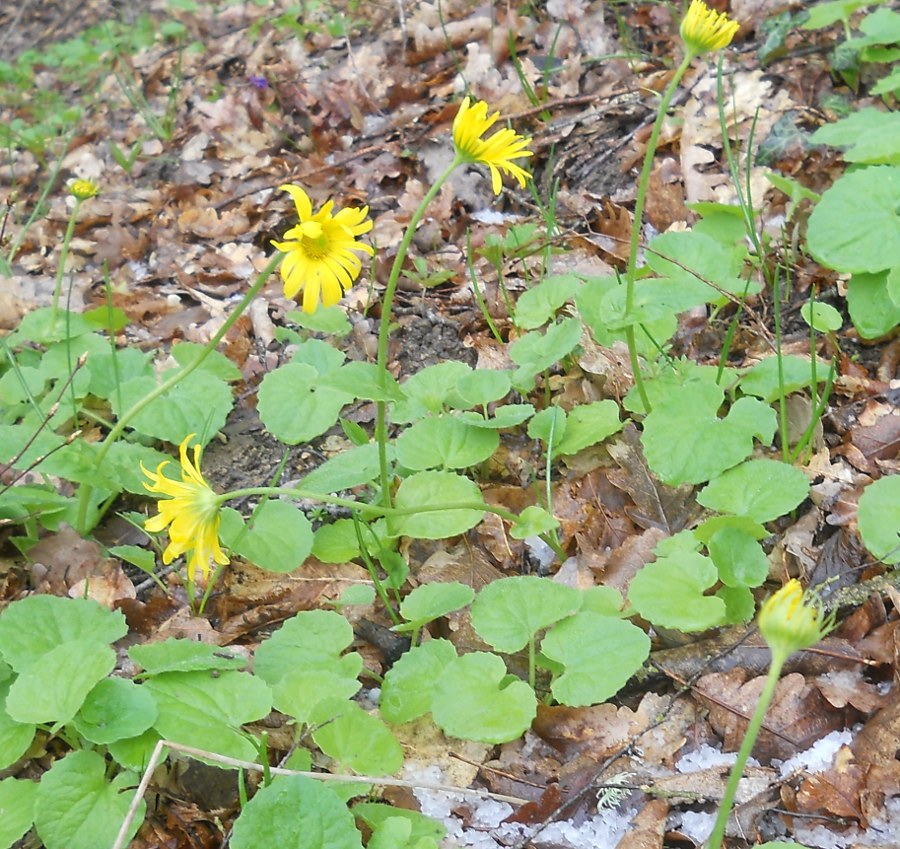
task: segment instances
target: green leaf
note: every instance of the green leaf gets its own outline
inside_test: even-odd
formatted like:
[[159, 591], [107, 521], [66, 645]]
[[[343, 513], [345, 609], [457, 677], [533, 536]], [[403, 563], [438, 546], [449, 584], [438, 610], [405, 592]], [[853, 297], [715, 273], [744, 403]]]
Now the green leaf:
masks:
[[380, 370], [375, 363], [355, 361], [346, 364], [323, 375], [317, 384], [322, 389], [330, 389], [342, 394], [351, 399], [364, 399], [376, 401], [393, 402], [404, 400], [405, 395], [394, 378]]
[[272, 849], [276, 847], [303, 849], [362, 849], [361, 836], [345, 803], [322, 782], [299, 775], [281, 777], [270, 785], [262, 787], [246, 805], [234, 824], [231, 842], [232, 849]]
[[400, 613], [407, 622], [394, 628], [397, 632], [419, 629], [425, 624], [462, 608], [471, 603], [475, 596], [474, 590], [469, 586], [457, 581], [450, 581], [438, 583], [422, 584], [411, 591], [400, 604]]
[[847, 300], [850, 317], [862, 337], [869, 339], [874, 339], [891, 332], [900, 322], [900, 303], [891, 297], [890, 282], [891, 277], [897, 274], [899, 266], [873, 274], [860, 273], [852, 275], [847, 287]]
[[282, 366], [266, 374], [260, 385], [258, 396], [258, 412], [263, 423], [273, 436], [289, 445], [299, 444], [322, 434], [336, 423], [344, 404], [351, 400], [346, 393], [319, 386], [319, 373], [312, 365], [294, 362]]
[[221, 511], [220, 537], [230, 549], [257, 566], [272, 572], [288, 573], [300, 568], [311, 552], [313, 543], [313, 532], [309, 521], [300, 509], [284, 501], [267, 500], [256, 511], [246, 524], [238, 512], [228, 507]]
[[827, 144], [843, 148], [845, 161], [869, 164], [897, 164], [900, 153], [900, 113], [884, 111], [873, 107], [861, 109], [834, 123], [821, 127], [810, 137], [810, 141], [816, 144]]
[[239, 381], [242, 376], [240, 371], [234, 363], [218, 350], [207, 351], [207, 346], [189, 342], [182, 341], [173, 345], [170, 351], [171, 355], [183, 369], [203, 357], [201, 365], [197, 367], [196, 373], [203, 374], [211, 378], [228, 382]]
[[[356, 446], [335, 455], [301, 479], [297, 486], [304, 491], [323, 494], [332, 493], [366, 484], [376, 479], [379, 475], [380, 468], [377, 444], [372, 443], [361, 446]], [[388, 462], [392, 461], [394, 453], [393, 444], [388, 444], [387, 449]]]
[[379, 705], [381, 714], [386, 721], [395, 724], [405, 723], [431, 712], [435, 687], [442, 676], [445, 668], [458, 657], [453, 644], [444, 639], [432, 639], [405, 652], [385, 675]]
[[92, 600], [74, 599], [45, 595], [33, 595], [11, 603], [0, 616], [0, 653], [13, 669], [20, 673], [39, 661], [50, 651], [76, 640], [90, 641], [100, 646], [114, 642], [127, 633], [128, 629], [123, 615], [119, 611], [113, 612]]
[[471, 607], [472, 625], [481, 637], [496, 650], [507, 653], [519, 651], [541, 630], [578, 611], [582, 603], [581, 593], [574, 588], [559, 584], [549, 579], [535, 576], [515, 576], [496, 580], [486, 585], [479, 593]]
[[343, 652], [354, 640], [352, 627], [343, 616], [333, 611], [321, 610], [302, 611], [284, 623], [281, 628], [259, 646], [254, 655], [254, 673], [274, 686], [291, 668], [324, 669], [337, 673], [343, 677], [356, 678], [362, 668], [362, 657], [356, 652], [341, 656]]
[[713, 534], [708, 543], [709, 555], [717, 567], [721, 582], [729, 587], [756, 587], [764, 582], [768, 574], [768, 561], [762, 548], [753, 536], [737, 528], [725, 527]]
[[[7, 680], [0, 683], [0, 769], [4, 769], [17, 761], [29, 748], [34, 738], [36, 727], [33, 723], [18, 723], [10, 717], [5, 708], [6, 699], [12, 681]], [[0, 828], [2, 828], [2, 817], [0, 817]]]
[[143, 686], [150, 690], [158, 705], [159, 714], [153, 728], [165, 739], [237, 759], [255, 760], [258, 755], [257, 748], [240, 729], [241, 725], [264, 718], [272, 710], [272, 691], [261, 678], [242, 672], [230, 671], [220, 672], [216, 676], [206, 671], [187, 672], [167, 672], [151, 678]]
[[859, 499], [858, 512], [858, 525], [860, 534], [867, 549], [878, 559], [887, 564], [900, 563], [900, 476], [891, 476], [882, 478], [868, 485]]
[[440, 471], [423, 471], [406, 478], [398, 489], [394, 505], [396, 509], [411, 511], [424, 508], [438, 508], [427, 512], [411, 512], [406, 515], [391, 514], [386, 518], [389, 535], [429, 539], [440, 539], [461, 534], [478, 524], [484, 516], [484, 510], [474, 508], [460, 508], [446, 509], [445, 505], [464, 503], [483, 504], [482, 495], [477, 485], [468, 478], [452, 472]]
[[409, 378], [400, 386], [407, 400], [398, 403], [392, 408], [391, 421], [398, 424], [413, 422], [429, 414], [436, 415], [442, 411], [444, 405], [456, 392], [456, 386], [462, 378], [472, 373], [472, 369], [464, 363], [456, 361], [447, 361], [424, 368]]
[[405, 430], [396, 441], [396, 456], [399, 463], [406, 468], [417, 471], [433, 468], [458, 469], [478, 464], [489, 458], [499, 446], [499, 435], [495, 430], [473, 427], [454, 416], [426, 417]]
[[659, 559], [643, 567], [636, 573], [629, 586], [628, 599], [641, 616], [657, 626], [676, 629], [684, 632], [699, 631], [722, 624], [726, 613], [725, 603], [718, 597], [704, 595], [705, 591], [712, 587], [718, 579], [717, 569], [710, 559], [697, 553], [679, 552]]
[[799, 505], [809, 493], [809, 483], [805, 474], [798, 469], [782, 462], [768, 459], [755, 459], [727, 471], [707, 485], [698, 495], [698, 502], [709, 509], [746, 517], [760, 523], [768, 522], [788, 513]]
[[[667, 399], [678, 395], [683, 387], [698, 383], [725, 386], [733, 384], [737, 377], [737, 371], [729, 368], [723, 370], [721, 382], [718, 375], [718, 368], [714, 366], [701, 366], [694, 362], [684, 359], [675, 361], [673, 369], [667, 369], [644, 383], [651, 406], [655, 407]], [[629, 411], [642, 414], [646, 413], [638, 391], [633, 386], [622, 405]]]
[[527, 333], [508, 346], [509, 358], [520, 367], [512, 375], [513, 386], [521, 390], [530, 390], [533, 385], [535, 375], [551, 367], [573, 351], [580, 341], [582, 330], [582, 324], [580, 318], [567, 318], [560, 322], [549, 326], [545, 334], [534, 331]]
[[[741, 377], [739, 386], [742, 393], [760, 398], [767, 403], [772, 403], [780, 397], [778, 369], [778, 357], [773, 355], [765, 358], [755, 365]], [[782, 373], [785, 395], [809, 388], [812, 379], [811, 360], [806, 357], [789, 355], [782, 357]], [[830, 365], [820, 360], [817, 365], [817, 382], [824, 382]]]
[[144, 675], [155, 675], [170, 671], [240, 670], [248, 665], [247, 659], [239, 655], [231, 654], [228, 650], [216, 645], [198, 642], [190, 639], [170, 637], [164, 641], [135, 645], [128, 649], [128, 654], [132, 661], [144, 670]]
[[723, 601], [726, 607], [726, 611], [723, 624], [727, 625], [744, 623], [753, 618], [756, 607], [755, 597], [749, 588], [741, 586], [736, 587], [722, 586], [714, 594]]
[[518, 297], [515, 307], [515, 322], [518, 327], [527, 330], [532, 330], [542, 326], [554, 318], [558, 310], [579, 291], [584, 284], [581, 278], [573, 274], [549, 275], [540, 283], [525, 291]]
[[377, 802], [363, 802], [353, 806], [352, 811], [355, 817], [361, 820], [374, 831], [386, 820], [401, 817], [407, 820], [412, 826], [407, 845], [414, 846], [423, 838], [438, 841], [442, 840], [446, 834], [446, 830], [441, 823], [418, 812]]
[[30, 830], [34, 821], [34, 808], [39, 786], [38, 782], [10, 777], [0, 781], [0, 847], [8, 849]]
[[446, 668], [435, 689], [432, 710], [432, 716], [436, 725], [451, 736], [488, 743], [503, 743], [517, 738], [529, 728], [536, 714], [536, 701], [534, 692], [525, 682], [508, 677], [502, 659], [496, 655], [484, 652], [471, 652], [451, 662]]
[[[132, 773], [121, 773], [110, 782], [105, 778], [106, 764], [102, 755], [92, 751], [75, 751], [60, 759], [41, 778], [34, 805], [36, 831], [47, 849], [95, 849], [112, 845], [131, 805], [136, 778]], [[126, 844], [134, 837], [143, 820], [147, 805], [142, 799], [125, 837]]]
[[300, 311], [291, 311], [286, 314], [287, 320], [292, 322], [302, 328], [330, 335], [346, 335], [352, 328], [346, 315], [340, 307], [335, 305], [328, 307], [321, 306], [313, 313], [307, 313]]
[[302, 723], [313, 725], [320, 725], [330, 721], [344, 709], [348, 699], [352, 698], [362, 686], [356, 678], [319, 668], [313, 670], [302, 668], [290, 668], [273, 686], [273, 704], [276, 709]]
[[465, 411], [459, 414], [459, 419], [467, 424], [477, 427], [496, 429], [504, 429], [514, 427], [529, 419], [534, 413], [534, 407], [530, 404], [505, 404], [497, 409], [493, 417], [485, 418], [475, 411]]
[[312, 366], [319, 376], [324, 376], [339, 368], [347, 358], [343, 352], [324, 341], [316, 339], [307, 339], [295, 345], [291, 360], [295, 364], [304, 364]]
[[656, 406], [644, 421], [642, 442], [646, 458], [652, 470], [667, 484], [698, 483], [708, 480], [745, 459], [753, 451], [753, 438], [757, 437], [765, 444], [769, 444], [774, 436], [776, 421], [774, 410], [751, 397], [739, 399], [724, 418], [718, 418], [718, 410], [724, 399], [724, 393], [716, 384], [697, 383], [685, 385], [679, 393], [667, 397]]
[[555, 454], [559, 443], [565, 436], [568, 421], [568, 417], [563, 409], [557, 406], [551, 406], [535, 414], [529, 423], [527, 429], [527, 433], [530, 438], [542, 440]]
[[312, 554], [323, 563], [344, 563], [358, 556], [360, 552], [359, 544], [356, 532], [356, 523], [351, 519], [339, 519], [332, 523], [320, 526], [315, 532], [312, 549]]
[[26, 668], [12, 684], [6, 702], [6, 710], [12, 719], [21, 723], [67, 723], [73, 718], [94, 686], [115, 668], [116, 654], [111, 648], [92, 639], [78, 639], [54, 648], [42, 656], [40, 662]]
[[91, 690], [74, 719], [74, 724], [78, 733], [93, 743], [103, 745], [119, 740], [139, 736], [153, 725], [158, 713], [154, 699], [147, 690], [128, 679], [113, 677], [101, 681]]
[[825, 28], [839, 21], [848, 22], [852, 14], [860, 8], [871, 5], [872, 0], [831, 0], [827, 2], [823, 2], [811, 7], [807, 20], [802, 24], [801, 29], [812, 30]]
[[505, 397], [511, 389], [511, 383], [510, 372], [506, 371], [481, 368], [462, 376], [457, 383], [456, 392], [468, 407], [481, 407]]
[[[110, 755], [117, 763], [126, 768], [138, 772], [143, 772], [150, 760], [157, 744], [161, 739], [158, 733], [151, 728], [137, 737], [118, 740], [108, 744], [108, 750]], [[161, 756], [163, 760], [167, 757], [168, 749], [164, 747]]]
[[[178, 445], [188, 433], [195, 433], [202, 444], [206, 444], [222, 427], [233, 405], [231, 389], [224, 381], [213, 378], [201, 372], [192, 373], [161, 396], [156, 398], [129, 421], [129, 427], [142, 434]], [[119, 416], [146, 397], [149, 393], [157, 388], [157, 379], [152, 377], [138, 377], [121, 384], [119, 395], [115, 392], [110, 400], [115, 414]], [[167, 379], [171, 373], [165, 372], [160, 379]]]
[[826, 333], [838, 331], [843, 326], [843, 319], [838, 311], [830, 305], [816, 300], [816, 302], [803, 304], [800, 309], [801, 315], [805, 322], [818, 332]]
[[399, 743], [381, 719], [365, 712], [355, 703], [347, 701], [340, 714], [314, 731], [312, 735], [315, 742], [326, 755], [338, 762], [343, 770], [351, 770], [362, 775], [387, 775], [397, 773], [403, 765], [403, 751]]
[[519, 515], [509, 531], [511, 537], [515, 539], [524, 539], [550, 532], [560, 527], [559, 521], [543, 508], [534, 505], [525, 508]]
[[601, 703], [616, 694], [642, 665], [649, 655], [650, 638], [639, 628], [627, 621], [588, 611], [582, 611], [554, 626], [541, 641], [541, 652], [552, 660], [564, 666], [564, 672], [553, 680], [551, 690], [556, 700], [563, 704], [575, 707]]
[[581, 612], [590, 611], [604, 616], [620, 618], [627, 613], [623, 610], [623, 599], [619, 591], [612, 587], [599, 585], [582, 590], [582, 605]]
[[608, 399], [601, 401], [576, 406], [567, 416], [565, 434], [557, 444], [556, 453], [563, 454], [574, 454], [586, 447], [599, 443], [622, 428], [622, 423], [619, 419], [619, 406], [615, 401]]
[[887, 268], [900, 265], [900, 166], [876, 166], [844, 174], [825, 192], [809, 218], [807, 239], [809, 252], [820, 263], [841, 272], [862, 272], [875, 273]]

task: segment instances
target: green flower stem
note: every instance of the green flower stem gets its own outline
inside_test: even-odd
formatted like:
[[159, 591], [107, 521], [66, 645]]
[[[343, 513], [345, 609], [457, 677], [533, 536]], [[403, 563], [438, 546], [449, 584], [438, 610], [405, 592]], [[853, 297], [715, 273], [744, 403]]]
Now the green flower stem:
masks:
[[299, 488], [283, 487], [250, 487], [227, 492], [215, 497], [216, 504], [223, 505], [228, 501], [249, 496], [286, 497], [294, 499], [307, 499], [330, 505], [357, 510], [365, 516], [382, 517], [415, 515], [413, 514], [466, 509], [492, 513], [514, 524], [518, 519], [517, 515], [503, 508], [481, 502], [468, 501], [450, 502], [435, 506], [397, 507], [366, 503], [315, 492], [309, 492]]
[[[132, 420], [153, 401], [175, 386], [200, 366], [206, 358], [218, 345], [230, 329], [257, 295], [282, 259], [283, 253], [277, 252], [256, 279], [241, 301], [228, 317], [219, 330], [209, 341], [196, 359], [164, 381], [121, 415], [104, 440], [95, 459], [95, 463], [100, 469], [110, 448], [121, 435]], [[88, 483], [80, 488], [77, 527], [81, 534], [87, 533], [87, 510], [92, 488]]]
[[51, 305], [50, 324], [51, 328], [55, 325], [61, 293], [63, 278], [65, 274], [65, 265], [76, 222], [77, 215], [84, 200], [75, 197], [75, 202], [63, 240], [58, 265], [54, 291]]
[[[449, 166], [437, 179], [425, 195], [410, 219], [391, 268], [383, 299], [378, 341], [377, 364], [382, 382], [386, 385], [388, 348], [392, 304], [402, 267], [418, 224], [424, 215], [428, 206], [455, 169], [466, 160], [458, 152]], [[387, 416], [386, 403], [380, 400], [376, 405], [376, 414], [375, 437], [378, 444], [382, 503], [385, 508], [390, 508], [392, 503], [391, 492], [391, 483], [387, 458]]]
[[[695, 59], [695, 54], [688, 52], [679, 66], [662, 96], [655, 121], [647, 145], [636, 198], [631, 240], [626, 271], [626, 296], [625, 311], [626, 317], [632, 312], [634, 304], [635, 276], [642, 221], [650, 175], [654, 157], [664, 119], [675, 91], [691, 62]], [[651, 406], [641, 373], [639, 359], [637, 354], [634, 325], [629, 325], [625, 330], [630, 362], [636, 386], [638, 390], [645, 413], [651, 412]]]
[[713, 830], [706, 845], [706, 849], [721, 849], [725, 834], [726, 825], [733, 806], [739, 782], [762, 725], [766, 712], [775, 692], [787, 655], [779, 656], [773, 653], [767, 679], [754, 713], [749, 723], [735, 763], [732, 768], [723, 796]]

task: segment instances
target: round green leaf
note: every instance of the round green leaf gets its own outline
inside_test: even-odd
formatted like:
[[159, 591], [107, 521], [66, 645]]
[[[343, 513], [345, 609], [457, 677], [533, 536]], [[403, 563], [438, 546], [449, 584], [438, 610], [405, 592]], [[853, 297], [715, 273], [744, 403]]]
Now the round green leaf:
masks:
[[576, 589], [536, 576], [516, 576], [496, 580], [485, 586], [479, 593], [472, 605], [471, 612], [472, 625], [481, 637], [496, 650], [508, 653], [519, 651], [541, 630], [578, 611], [582, 603], [581, 593]]
[[622, 428], [619, 416], [619, 406], [615, 401], [607, 399], [602, 401], [580, 405], [574, 408], [567, 417], [565, 435], [558, 441], [555, 451], [560, 454], [574, 454], [586, 447], [599, 443]]
[[272, 849], [276, 847], [303, 849], [362, 849], [361, 836], [355, 825], [354, 818], [343, 801], [323, 783], [303, 776], [283, 776], [266, 787], [262, 787], [244, 808], [234, 825], [231, 843], [232, 849]]
[[23, 723], [17, 722], [10, 717], [4, 707], [11, 681], [3, 681], [0, 685], [0, 770], [16, 762], [28, 749], [34, 738], [36, 727], [35, 723]]
[[534, 407], [530, 404], [505, 404], [496, 410], [493, 417], [485, 418], [479, 413], [474, 411], [464, 411], [459, 414], [459, 418], [467, 424], [477, 427], [496, 429], [505, 429], [514, 427], [529, 419], [534, 413]]
[[843, 319], [838, 311], [831, 305], [817, 301], [813, 303], [807, 302], [801, 306], [800, 313], [805, 322], [817, 331], [825, 333], [837, 331], [842, 327]]
[[50, 651], [73, 640], [92, 640], [98, 644], [108, 644], [114, 642], [127, 633], [128, 628], [122, 613], [111, 611], [92, 600], [74, 599], [45, 595], [32, 595], [12, 603], [0, 615], [0, 653], [15, 671], [21, 672], [39, 660]]
[[394, 724], [408, 722], [431, 711], [434, 690], [446, 667], [457, 658], [456, 650], [448, 640], [434, 639], [415, 647], [404, 653], [385, 675], [380, 700], [380, 711], [385, 720]]
[[[42, 776], [34, 806], [36, 831], [47, 849], [95, 849], [112, 845], [130, 807], [137, 778], [131, 773], [120, 773], [110, 784], [105, 777], [106, 763], [101, 755], [92, 751], [76, 751], [55, 762], [48, 772]], [[141, 800], [126, 837], [126, 845], [136, 833], [142, 822], [146, 808], [145, 802]]]
[[820, 263], [841, 272], [865, 272], [874, 273], [900, 264], [900, 166], [877, 166], [846, 173], [825, 192], [809, 218], [807, 239], [809, 252]]
[[447, 666], [435, 689], [432, 712], [435, 724], [451, 736], [488, 743], [503, 743], [517, 738], [529, 728], [536, 714], [536, 701], [534, 692], [526, 683], [517, 679], [509, 680], [503, 660], [492, 653], [472, 652], [457, 659]]
[[9, 847], [15, 843], [32, 827], [34, 819], [34, 807], [39, 784], [29, 780], [22, 780], [10, 777], [0, 781], [0, 846]]
[[319, 373], [313, 365], [294, 362], [282, 366], [264, 376], [259, 388], [258, 399], [258, 413], [266, 428], [279, 440], [289, 445], [295, 445], [320, 435], [336, 423], [342, 408], [348, 399], [345, 393], [319, 386]]
[[323, 724], [313, 732], [313, 739], [322, 751], [340, 764], [341, 768], [368, 775], [387, 775], [397, 773], [403, 765], [403, 750], [397, 740], [381, 719], [367, 713], [355, 703], [347, 702], [340, 713], [333, 719]]
[[291, 572], [299, 568], [311, 552], [313, 545], [313, 532], [309, 521], [301, 510], [289, 503], [277, 500], [270, 500], [263, 503], [246, 524], [238, 512], [230, 508], [223, 509], [220, 533], [223, 542], [236, 553], [256, 565], [269, 571], [283, 573]]
[[712, 535], [708, 543], [709, 555], [717, 567], [720, 580], [728, 587], [756, 587], [764, 582], [768, 574], [768, 561], [762, 548], [753, 536], [736, 527], [723, 527]]
[[401, 483], [395, 498], [395, 507], [409, 511], [433, 508], [425, 512], [411, 512], [405, 515], [388, 515], [387, 524], [390, 535], [429, 539], [441, 539], [463, 533], [478, 524], [484, 515], [482, 509], [449, 507], [461, 503], [484, 503], [479, 487], [471, 479], [455, 473], [443, 471], [423, 471], [410, 476]]
[[506, 371], [489, 369], [478, 369], [462, 376], [456, 387], [457, 394], [471, 407], [481, 407], [505, 397], [511, 389], [510, 373]]
[[361, 686], [358, 680], [324, 669], [306, 669], [301, 667], [289, 669], [273, 686], [273, 704], [276, 709], [301, 723], [312, 724], [321, 724], [330, 720], [341, 711], [349, 699], [357, 693]]
[[719, 579], [716, 567], [710, 559], [697, 553], [679, 552], [646, 565], [637, 572], [629, 585], [628, 600], [643, 617], [655, 625], [687, 632], [704, 630], [723, 623], [726, 611], [725, 603], [719, 598], [703, 594]]
[[73, 641], [55, 648], [43, 656], [42, 662], [28, 668], [13, 682], [6, 700], [6, 709], [10, 717], [18, 722], [31, 723], [69, 722], [75, 715], [94, 686], [111, 672], [115, 665], [116, 654], [109, 646], [99, 645], [93, 639]]
[[534, 505], [525, 508], [519, 515], [516, 521], [510, 529], [510, 536], [515, 539], [525, 539], [555, 530], [560, 526], [560, 522], [543, 508]]
[[360, 552], [356, 529], [356, 523], [351, 519], [339, 519], [330, 524], [322, 525], [315, 531], [312, 548], [312, 554], [323, 563], [344, 563], [358, 556]]
[[462, 608], [471, 603], [475, 595], [474, 590], [469, 586], [457, 581], [424, 584], [412, 590], [400, 604], [400, 613], [408, 623], [394, 629], [398, 631], [413, 629]]
[[858, 509], [858, 526], [861, 537], [868, 550], [877, 558], [887, 564], [900, 563], [900, 475], [881, 478], [867, 486], [859, 500]]
[[806, 498], [809, 488], [808, 478], [800, 470], [783, 462], [766, 459], [755, 459], [725, 472], [706, 486], [698, 495], [697, 499], [700, 504], [712, 510], [747, 517], [759, 523], [771, 521], [793, 510]]
[[136, 737], [151, 727], [157, 718], [157, 706], [152, 696], [147, 690], [128, 679], [114, 677], [102, 680], [91, 690], [74, 720], [75, 729], [89, 741], [98, 744], [108, 744], [121, 739]]
[[[584, 610], [561, 622], [548, 631], [541, 643], [541, 653], [564, 666], [564, 672], [554, 679], [550, 689], [558, 702], [574, 707], [601, 703], [615, 694], [642, 665], [649, 655], [650, 638], [639, 628], [627, 621]], [[612, 664], [609, 658], [616, 658]]]
[[900, 303], [891, 297], [890, 283], [895, 275], [886, 269], [875, 274], [859, 273], [852, 275], [847, 288], [847, 301], [849, 313], [854, 325], [862, 336], [869, 339], [877, 338], [891, 331], [900, 321]]
[[458, 469], [478, 464], [489, 458], [499, 446], [499, 435], [496, 430], [470, 426], [455, 416], [442, 416], [423, 419], [405, 430], [396, 441], [396, 454], [398, 462], [407, 469], [418, 470], [433, 468]]
[[141, 644], [133, 646], [128, 650], [129, 657], [142, 668], [146, 675], [155, 675], [170, 671], [235, 670], [244, 669], [249, 662], [239, 654], [231, 654], [218, 645], [198, 642], [187, 638], [169, 638], [164, 641]]
[[281, 628], [259, 646], [254, 655], [254, 673], [273, 686], [292, 668], [323, 669], [338, 673], [343, 677], [355, 679], [362, 668], [362, 657], [357, 653], [341, 654], [354, 640], [353, 630], [346, 618], [334, 611], [324, 610], [302, 611], [284, 623]]

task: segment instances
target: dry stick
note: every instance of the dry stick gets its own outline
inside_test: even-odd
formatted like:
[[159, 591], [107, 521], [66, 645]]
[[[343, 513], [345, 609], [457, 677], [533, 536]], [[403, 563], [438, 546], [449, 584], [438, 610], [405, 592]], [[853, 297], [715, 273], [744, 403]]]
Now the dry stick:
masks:
[[516, 805], [526, 805], [528, 800], [512, 796], [473, 789], [437, 784], [416, 782], [387, 778], [299, 771], [275, 767], [264, 767], [257, 763], [232, 758], [165, 740], [159, 740], [155, 747], [112, 849], [122, 849], [128, 830], [152, 778], [153, 773], [161, 758], [163, 749], [167, 748], [193, 757], [255, 772], [284, 776], [297, 775], [321, 781], [337, 781], [360, 784], [421, 789], [453, 793], [481, 798], [488, 798]]

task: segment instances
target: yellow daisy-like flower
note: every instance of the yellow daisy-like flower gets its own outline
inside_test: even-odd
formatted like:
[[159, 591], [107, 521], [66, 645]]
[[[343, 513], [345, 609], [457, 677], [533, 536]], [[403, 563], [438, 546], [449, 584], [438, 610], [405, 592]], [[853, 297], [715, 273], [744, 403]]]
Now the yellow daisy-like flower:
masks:
[[367, 219], [368, 207], [342, 209], [333, 214], [334, 202], [329, 200], [318, 213], [313, 213], [311, 202], [305, 191], [297, 185], [282, 185], [280, 189], [289, 192], [295, 202], [299, 223], [285, 233], [285, 241], [271, 241], [275, 247], [286, 254], [280, 268], [285, 295], [292, 299], [303, 289], [302, 308], [307, 313], [315, 312], [320, 299], [325, 306], [335, 305], [360, 274], [361, 262], [355, 251], [374, 255], [374, 248], [355, 239], [372, 229], [373, 223]]
[[680, 26], [680, 34], [690, 53], [695, 57], [705, 53], [719, 50], [729, 45], [740, 26], [737, 21], [729, 21], [727, 15], [710, 9], [702, 0], [693, 0]]
[[94, 197], [99, 193], [99, 189], [92, 181], [84, 179], [75, 179], [70, 186], [70, 193], [77, 199], [82, 201]]
[[457, 152], [466, 162], [484, 164], [490, 169], [494, 194], [499, 194], [502, 187], [501, 171], [514, 177], [523, 188], [530, 174], [512, 160], [530, 157], [533, 153], [526, 148], [532, 139], [520, 136], [509, 128], [500, 129], [487, 139], [482, 139], [483, 134], [499, 119], [499, 111], [488, 117], [486, 102], [471, 103], [470, 98], [466, 96], [453, 122], [453, 137]]
[[229, 560], [220, 547], [218, 535], [220, 521], [219, 506], [215, 493], [206, 482], [200, 471], [201, 446], [195, 445], [193, 463], [188, 455], [188, 444], [195, 434], [190, 434], [180, 445], [181, 482], [162, 475], [162, 469], [171, 461], [165, 461], [158, 466], [155, 473], [149, 471], [141, 464], [142, 471], [149, 477], [153, 484], [144, 483], [146, 490], [169, 497], [158, 502], [159, 513], [145, 522], [145, 530], [156, 533], [168, 528], [170, 541], [163, 554], [163, 561], [167, 564], [188, 551], [192, 552], [187, 565], [189, 580], [193, 581], [197, 569], [206, 578], [211, 571], [210, 560], [220, 565], [228, 564]]
[[758, 626], [774, 657], [784, 661], [790, 654], [813, 646], [826, 636], [834, 627], [834, 614], [826, 617], [820, 597], [813, 593], [804, 593], [798, 580], [792, 579], [765, 602], [758, 616]]

